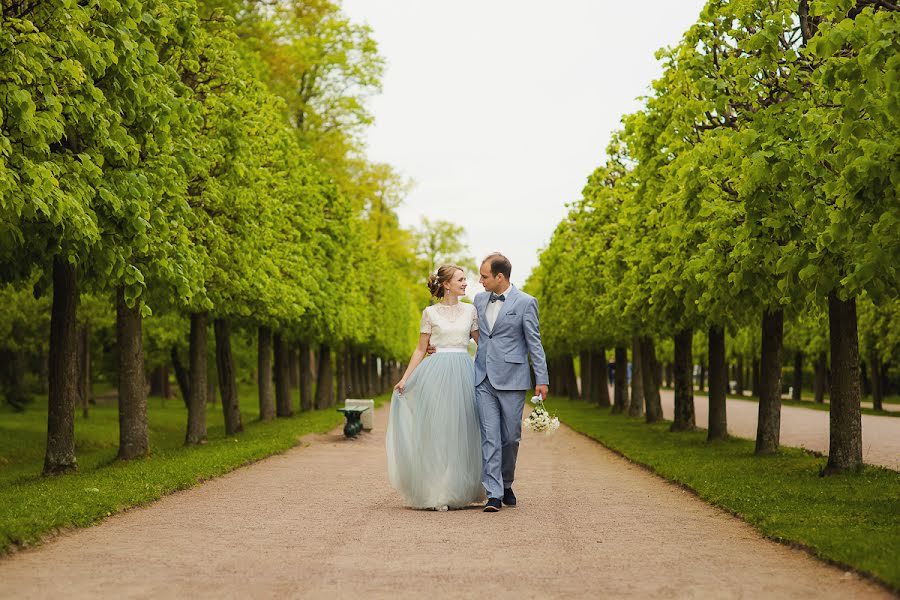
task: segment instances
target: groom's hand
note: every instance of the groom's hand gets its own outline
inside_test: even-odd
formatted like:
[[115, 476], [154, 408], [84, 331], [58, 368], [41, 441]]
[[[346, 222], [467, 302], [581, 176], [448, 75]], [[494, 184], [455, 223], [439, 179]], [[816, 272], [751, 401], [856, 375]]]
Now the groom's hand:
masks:
[[535, 395], [541, 397], [542, 401], [546, 399], [549, 390], [547, 385], [537, 385], [535, 388]]

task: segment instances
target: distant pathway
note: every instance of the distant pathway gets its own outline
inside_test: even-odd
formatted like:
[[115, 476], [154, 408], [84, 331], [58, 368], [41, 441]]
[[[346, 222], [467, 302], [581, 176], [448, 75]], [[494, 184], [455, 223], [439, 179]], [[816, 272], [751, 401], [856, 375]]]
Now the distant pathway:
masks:
[[[782, 445], [801, 447], [827, 454], [829, 441], [829, 412], [790, 406], [782, 406], [780, 440]], [[900, 471], [900, 417], [888, 417], [863, 414], [862, 419], [863, 447], [863, 458], [866, 463], [883, 466]], [[727, 404], [728, 431], [734, 436], [756, 439], [758, 405], [755, 401], [728, 399]], [[708, 422], [708, 397], [696, 395], [695, 401], [696, 424], [706, 429]], [[674, 413], [674, 393], [669, 390], [661, 390], [664, 416], [670, 420]]]
[[405, 509], [387, 482], [383, 444], [387, 407], [376, 412], [378, 430], [353, 441], [343, 440], [337, 430], [298, 448], [140, 508], [113, 517], [92, 528], [70, 532], [44, 546], [0, 560], [0, 598], [285, 598], [536, 598], [559, 597], [614, 598], [890, 598], [882, 588], [816, 560], [805, 553], [765, 540], [753, 528], [619, 457], [565, 427], [551, 436], [526, 433], [520, 455], [518, 491], [521, 507], [486, 515], [477, 508], [443, 513]]

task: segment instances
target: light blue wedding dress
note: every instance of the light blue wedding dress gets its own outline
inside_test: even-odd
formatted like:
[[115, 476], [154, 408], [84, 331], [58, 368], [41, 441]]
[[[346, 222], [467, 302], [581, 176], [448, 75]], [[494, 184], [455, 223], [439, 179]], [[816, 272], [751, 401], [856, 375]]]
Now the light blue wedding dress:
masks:
[[402, 394], [395, 390], [392, 397], [386, 443], [389, 478], [391, 483], [404, 497], [407, 504], [415, 508], [459, 508], [483, 500], [481, 436], [474, 395], [474, 364], [466, 349], [472, 332], [477, 330], [477, 315], [474, 305], [462, 303], [447, 305], [439, 303], [428, 307], [423, 313], [420, 331], [431, 334], [430, 343], [438, 351], [421, 362], [410, 377]]

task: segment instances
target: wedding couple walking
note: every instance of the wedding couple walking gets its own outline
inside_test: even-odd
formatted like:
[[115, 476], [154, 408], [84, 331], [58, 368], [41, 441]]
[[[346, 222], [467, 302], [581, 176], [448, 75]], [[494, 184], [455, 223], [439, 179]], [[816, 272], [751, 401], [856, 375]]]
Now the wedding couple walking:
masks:
[[[518, 502], [512, 490], [521, 431], [525, 396], [532, 383], [529, 355], [536, 377], [535, 395], [545, 398], [548, 391], [548, 373], [540, 336], [537, 300], [510, 285], [511, 263], [499, 253], [488, 256], [480, 266], [480, 282], [486, 291], [475, 296], [474, 305], [459, 302], [468, 287], [465, 271], [454, 265], [443, 265], [427, 282], [432, 295], [441, 301], [423, 310], [419, 341], [404, 375], [394, 388], [386, 439], [389, 479], [411, 507], [444, 510], [463, 507], [486, 500], [484, 512], [498, 512], [502, 505], [513, 507]], [[474, 363], [466, 351], [471, 337], [478, 345]]]

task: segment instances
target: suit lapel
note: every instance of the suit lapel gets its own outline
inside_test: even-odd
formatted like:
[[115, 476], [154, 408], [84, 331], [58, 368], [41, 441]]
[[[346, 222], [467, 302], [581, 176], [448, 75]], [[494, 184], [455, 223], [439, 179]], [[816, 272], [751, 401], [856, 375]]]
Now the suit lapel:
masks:
[[497, 329], [502, 320], [509, 311], [515, 304], [518, 298], [518, 291], [515, 287], [511, 286], [506, 298], [498, 314], [492, 331]]

